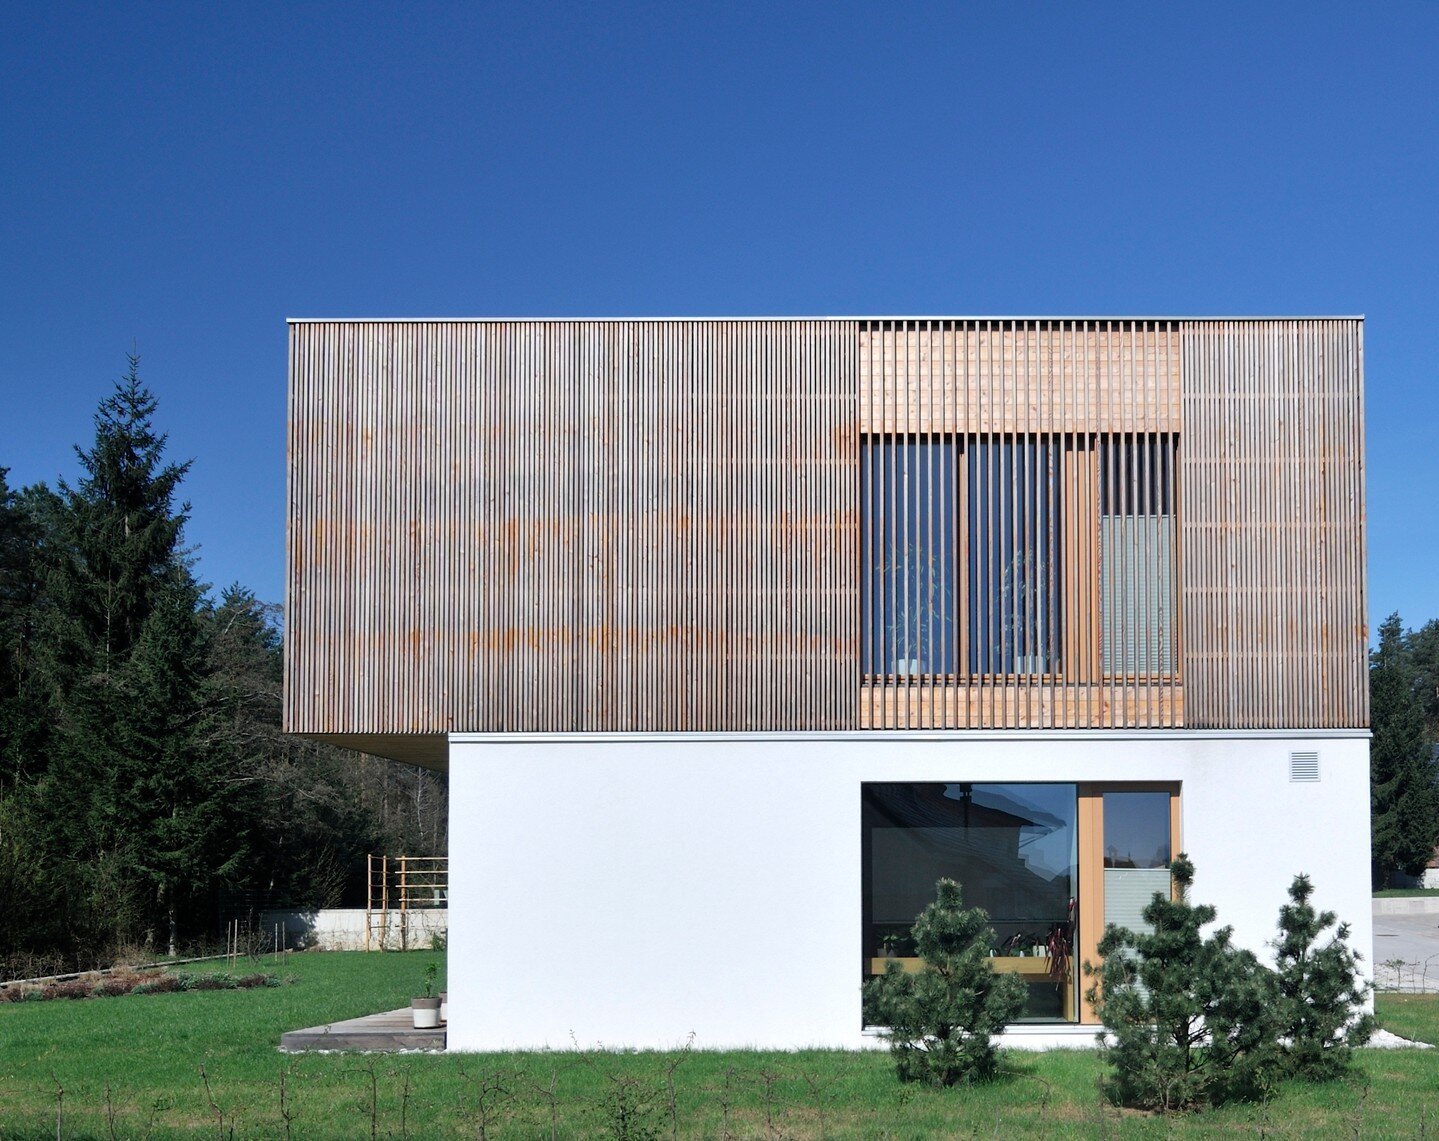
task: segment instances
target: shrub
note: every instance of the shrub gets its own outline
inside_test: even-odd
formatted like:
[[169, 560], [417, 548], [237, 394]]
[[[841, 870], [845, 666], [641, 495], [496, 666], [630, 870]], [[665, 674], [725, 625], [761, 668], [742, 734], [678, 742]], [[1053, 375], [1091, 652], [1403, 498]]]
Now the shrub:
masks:
[[1326, 944], [1316, 947], [1316, 941], [1338, 922], [1334, 912], [1316, 912], [1309, 902], [1314, 887], [1306, 875], [1299, 874], [1289, 888], [1290, 903], [1281, 906], [1279, 917], [1280, 938], [1276, 943], [1276, 974], [1279, 993], [1278, 1016], [1288, 1073], [1310, 1080], [1328, 1080], [1342, 1075], [1351, 1063], [1352, 1047], [1365, 1045], [1375, 1029], [1374, 1017], [1360, 1010], [1370, 990], [1357, 973], [1361, 956], [1348, 945], [1349, 925], [1340, 923]]
[[983, 908], [964, 908], [960, 886], [952, 880], [942, 879], [937, 882], [936, 900], [927, 906], [911, 930], [923, 966], [918, 973], [907, 973], [897, 961], [888, 963], [885, 974], [864, 984], [863, 1003], [865, 1021], [883, 1026], [900, 1080], [947, 1086], [993, 1077], [999, 1058], [992, 1037], [1019, 1013], [1025, 1001], [1025, 984], [1015, 975], [995, 975], [988, 958], [994, 935]]
[[1157, 893], [1141, 914], [1152, 931], [1146, 935], [1110, 925], [1098, 947], [1105, 960], [1098, 970], [1086, 963], [1085, 972], [1099, 977], [1086, 996], [1095, 1004], [1107, 1033], [1100, 1034], [1103, 1056], [1113, 1069], [1103, 1082], [1108, 1096], [1122, 1105], [1172, 1112], [1262, 1094], [1278, 1073], [1276, 1005], [1278, 994], [1274, 975], [1251, 953], [1231, 946], [1232, 928], [1223, 927], [1204, 939], [1199, 930], [1217, 917], [1213, 906], [1191, 904], [1188, 897], [1195, 869], [1182, 852], [1171, 865], [1178, 898], [1167, 899]]
[[242, 976], [223, 971], [206, 973], [183, 971], [177, 971], [168, 977], [175, 980], [175, 986], [168, 989], [177, 989], [189, 991], [205, 991], [239, 989], [250, 989], [258, 987], [276, 987], [282, 985], [281, 980], [272, 974], [258, 973]]
[[180, 980], [173, 975], [167, 974], [162, 974], [155, 977], [147, 979], [136, 984], [130, 993], [138, 995], [147, 994], [172, 993], [181, 990]]
[[41, 997], [46, 1000], [86, 998], [90, 996], [93, 984], [87, 980], [76, 979], [63, 982], [48, 984], [40, 988]]

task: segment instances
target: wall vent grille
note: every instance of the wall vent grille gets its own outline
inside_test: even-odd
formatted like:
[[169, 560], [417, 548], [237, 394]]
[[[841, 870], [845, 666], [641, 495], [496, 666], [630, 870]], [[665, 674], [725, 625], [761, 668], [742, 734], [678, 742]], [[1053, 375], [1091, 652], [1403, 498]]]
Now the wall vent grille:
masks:
[[1317, 752], [1292, 752], [1290, 756], [1290, 781], [1295, 782], [1316, 782], [1320, 780], [1319, 763], [1319, 756]]

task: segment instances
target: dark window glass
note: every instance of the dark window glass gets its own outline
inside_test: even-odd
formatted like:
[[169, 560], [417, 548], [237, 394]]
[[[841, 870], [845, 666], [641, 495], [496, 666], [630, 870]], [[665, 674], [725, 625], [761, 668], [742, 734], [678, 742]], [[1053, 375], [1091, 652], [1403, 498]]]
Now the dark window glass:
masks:
[[1048, 437], [979, 437], [970, 446], [967, 454], [969, 593], [969, 668], [973, 673], [1034, 675], [1059, 671], [1063, 583], [1060, 563], [1062, 515], [1058, 449]]
[[1028, 986], [1029, 998], [1023, 1020], [1071, 1021], [1076, 1017], [1076, 988], [1071, 958], [1077, 897], [1077, 788], [1072, 784], [883, 783], [863, 785], [865, 966], [868, 974], [886, 951], [901, 958], [915, 955], [908, 931], [922, 909], [934, 899], [935, 881], [944, 876], [960, 883], [966, 904], [986, 908], [996, 935], [992, 949], [996, 969], [1020, 974]]
[[955, 632], [956, 466], [957, 446], [952, 439], [922, 437], [905, 439], [879, 438], [867, 441], [861, 452], [862, 670], [869, 675], [929, 675], [954, 673], [956, 666]]
[[1103, 795], [1104, 861], [1105, 868], [1151, 869], [1168, 867], [1171, 859], [1170, 793], [1166, 792], [1151, 792], [1105, 791]]

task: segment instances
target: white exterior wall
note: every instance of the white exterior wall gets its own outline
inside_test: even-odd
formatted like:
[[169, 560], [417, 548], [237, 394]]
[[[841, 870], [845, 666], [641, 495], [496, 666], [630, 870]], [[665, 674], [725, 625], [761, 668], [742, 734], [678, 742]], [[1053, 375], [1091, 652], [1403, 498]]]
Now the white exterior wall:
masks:
[[[327, 908], [312, 911], [298, 910], [269, 910], [261, 914], [259, 924], [261, 931], [271, 931], [282, 925], [284, 937], [291, 947], [309, 939], [319, 950], [365, 950], [369, 913], [363, 908]], [[435, 935], [445, 935], [448, 925], [448, 911], [444, 908], [416, 908], [403, 913], [396, 909], [389, 911], [387, 923], [381, 928], [380, 912], [375, 914], [370, 935], [371, 947], [391, 950], [428, 948]]]
[[[1194, 899], [1214, 904], [1239, 943], [1265, 955], [1292, 875], [1306, 871], [1315, 883], [1315, 905], [1337, 911], [1370, 964], [1368, 733], [1028, 732], [809, 734], [805, 735], [451, 736], [450, 745], [449, 1050], [585, 1046], [673, 1048], [693, 1031], [698, 1048], [858, 1047], [872, 1040], [861, 1032], [861, 783], [871, 781], [1079, 782], [1160, 781], [1182, 784], [1182, 847], [1198, 866]], [[1318, 750], [1321, 781], [1290, 783], [1290, 750]]]

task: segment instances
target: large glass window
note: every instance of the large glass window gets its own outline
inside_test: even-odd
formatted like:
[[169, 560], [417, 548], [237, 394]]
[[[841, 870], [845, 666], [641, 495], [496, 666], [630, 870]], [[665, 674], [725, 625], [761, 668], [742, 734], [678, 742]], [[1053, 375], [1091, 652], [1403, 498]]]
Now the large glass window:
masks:
[[1170, 889], [1171, 833], [1171, 794], [1167, 791], [1107, 791], [1102, 792], [1104, 892], [1104, 922], [1147, 933], [1152, 930], [1141, 914], [1155, 894], [1168, 894]]
[[1062, 512], [1058, 449], [1050, 436], [981, 437], [971, 443], [967, 455], [969, 592], [968, 617], [970, 672], [978, 675], [1043, 674], [1057, 671], [1063, 585], [1060, 565]]
[[1177, 437], [1171, 434], [1009, 434], [869, 436], [861, 447], [861, 663], [865, 677], [898, 683], [908, 679], [1008, 683], [1014, 680], [1093, 683], [1101, 679], [1164, 679], [1176, 674], [1177, 556], [1176, 485]]
[[945, 876], [960, 883], [966, 903], [986, 908], [996, 935], [991, 950], [995, 970], [1019, 974], [1029, 989], [1023, 1021], [1071, 1021], [1077, 1018], [1077, 989], [1072, 957], [1077, 911], [1077, 786], [1073, 784], [874, 783], [863, 785], [864, 915], [867, 972], [881, 973], [886, 956], [909, 960], [915, 955], [909, 931], [921, 911], [933, 900], [936, 881]]
[[866, 674], [900, 676], [950, 674], [955, 671], [956, 645], [955, 635], [956, 459], [958, 446], [952, 438], [913, 437], [898, 439], [886, 437], [869, 440], [861, 456], [862, 527], [862, 668]]

